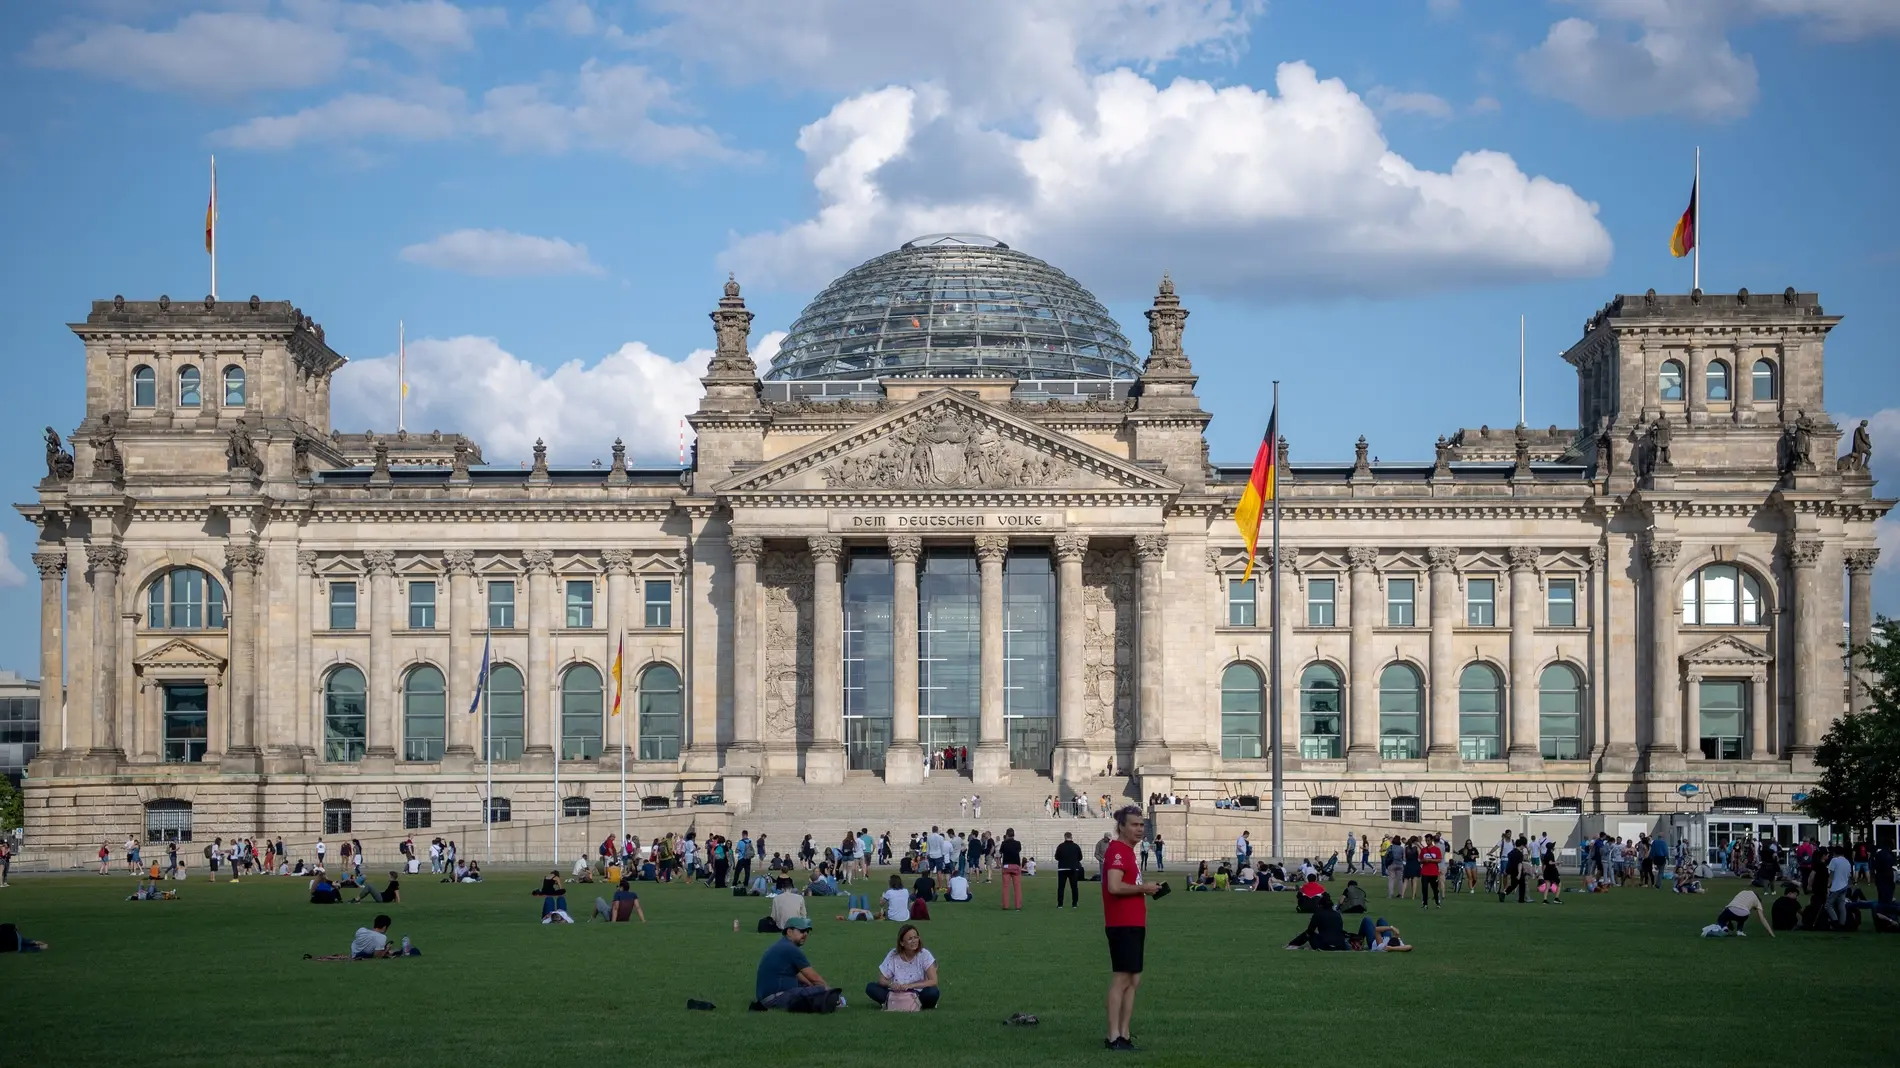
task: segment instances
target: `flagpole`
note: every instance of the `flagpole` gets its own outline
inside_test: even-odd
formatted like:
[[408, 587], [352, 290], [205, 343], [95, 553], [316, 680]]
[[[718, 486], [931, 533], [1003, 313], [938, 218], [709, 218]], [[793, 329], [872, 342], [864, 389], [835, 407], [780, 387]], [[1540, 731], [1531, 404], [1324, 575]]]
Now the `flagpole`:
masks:
[[[619, 780], [620, 792], [620, 831], [623, 853], [625, 848], [627, 809], [627, 790], [626, 767], [629, 757], [626, 741], [626, 716], [617, 714], [616, 718], [621, 720], [618, 739], [620, 772]], [[624, 633], [620, 638], [620, 647], [617, 651], [614, 664], [615, 672], [615, 683], [614, 708], [619, 709], [624, 685], [620, 676], [624, 643]]]
[[[492, 722], [489, 687], [483, 679], [482, 704], [484, 727], [484, 740], [485, 790], [484, 805], [485, 847], [484, 858], [493, 864], [494, 860], [492, 849], [492, 766], [493, 762], [492, 741]], [[485, 662], [488, 658], [492, 634], [492, 625], [485, 629]]]
[[1520, 317], [1520, 335], [1518, 377], [1519, 409], [1519, 417], [1516, 425], [1521, 427], [1526, 425], [1525, 387], [1525, 317], [1521, 312]]
[[[557, 874], [561, 867], [560, 838], [560, 821], [563, 811], [563, 803], [559, 783], [559, 767], [563, 755], [564, 741], [562, 730], [557, 727], [556, 734], [556, 741], [553, 764], [553, 782], [554, 804], [553, 839], [554, 866]], [[557, 713], [556, 721], [559, 725], [562, 719]]]
[[399, 433], [405, 430], [406, 373], [406, 356], [405, 329], [403, 321], [399, 319], [398, 389], [398, 429]]
[[1695, 150], [1694, 178], [1693, 182], [1694, 198], [1693, 237], [1694, 242], [1692, 250], [1692, 291], [1701, 289], [1699, 268], [1702, 239], [1702, 213], [1700, 201], [1700, 149], [1698, 145]]
[[217, 199], [216, 195], [217, 189], [215, 155], [211, 155], [210, 160], [211, 204], [209, 225], [210, 235], [209, 245], [210, 265], [210, 294], [215, 302], [218, 290], [216, 248]]
[[[1272, 611], [1270, 659], [1270, 711], [1269, 736], [1271, 740], [1271, 823], [1272, 855], [1277, 860], [1284, 860], [1282, 693], [1281, 674], [1282, 633], [1280, 603], [1281, 555], [1279, 551], [1281, 474], [1277, 469], [1279, 454], [1278, 432], [1276, 427], [1274, 441], [1269, 443], [1272, 453], [1269, 459], [1273, 473], [1273, 501], [1272, 553], [1270, 578]], [[1277, 413], [1279, 381], [1273, 380], [1273, 406]]]

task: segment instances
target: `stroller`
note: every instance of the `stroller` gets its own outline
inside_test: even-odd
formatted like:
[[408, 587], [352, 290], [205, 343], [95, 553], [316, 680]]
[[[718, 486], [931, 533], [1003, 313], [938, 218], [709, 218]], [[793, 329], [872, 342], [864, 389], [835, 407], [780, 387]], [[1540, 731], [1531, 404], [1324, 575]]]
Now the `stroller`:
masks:
[[1325, 863], [1317, 868], [1325, 881], [1332, 881], [1335, 877], [1335, 872], [1339, 857], [1338, 853], [1334, 852]]

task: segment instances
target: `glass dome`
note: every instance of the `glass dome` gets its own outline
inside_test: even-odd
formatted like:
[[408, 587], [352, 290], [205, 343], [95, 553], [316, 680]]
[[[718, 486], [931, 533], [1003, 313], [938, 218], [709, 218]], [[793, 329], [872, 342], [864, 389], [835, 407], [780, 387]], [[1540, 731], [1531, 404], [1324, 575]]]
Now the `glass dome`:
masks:
[[923, 236], [849, 270], [820, 293], [796, 319], [765, 377], [768, 381], [857, 380], [894, 376], [1003, 377], [1021, 379], [1133, 379], [1141, 367], [1115, 320], [1087, 290], [1061, 271], [994, 238], [966, 233]]

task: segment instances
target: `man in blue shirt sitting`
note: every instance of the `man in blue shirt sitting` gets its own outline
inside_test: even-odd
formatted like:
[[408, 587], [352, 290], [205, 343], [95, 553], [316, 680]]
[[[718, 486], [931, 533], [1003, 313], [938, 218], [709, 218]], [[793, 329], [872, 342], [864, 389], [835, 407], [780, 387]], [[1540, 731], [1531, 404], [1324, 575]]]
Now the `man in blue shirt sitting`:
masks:
[[794, 916], [785, 922], [782, 938], [769, 947], [761, 959], [756, 976], [754, 1008], [760, 1010], [782, 1009], [790, 1012], [832, 1013], [844, 1004], [843, 991], [830, 988], [822, 976], [813, 969], [802, 948], [810, 935], [813, 925], [808, 917]]

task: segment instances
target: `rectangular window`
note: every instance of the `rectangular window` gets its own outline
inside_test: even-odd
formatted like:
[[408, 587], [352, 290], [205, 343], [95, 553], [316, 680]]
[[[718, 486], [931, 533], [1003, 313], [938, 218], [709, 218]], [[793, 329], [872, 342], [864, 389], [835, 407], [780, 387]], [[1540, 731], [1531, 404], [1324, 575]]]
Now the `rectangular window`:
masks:
[[162, 687], [163, 714], [162, 725], [163, 758], [166, 763], [194, 763], [203, 761], [208, 741], [208, 687], [203, 684], [167, 684]]
[[593, 627], [594, 583], [590, 580], [569, 580], [566, 585], [566, 626], [571, 629], [585, 629]]
[[436, 612], [436, 583], [432, 581], [414, 581], [409, 584], [409, 630], [431, 630], [435, 628]]
[[1577, 585], [1575, 579], [1554, 579], [1549, 582], [1547, 602], [1547, 625], [1554, 627], [1575, 627], [1577, 623]]
[[1307, 626], [1312, 627], [1331, 627], [1335, 625], [1335, 597], [1336, 583], [1334, 579], [1310, 579], [1307, 584]]
[[493, 580], [488, 583], [488, 625], [490, 629], [512, 629], [515, 625], [515, 594], [516, 584], [511, 580]]
[[1256, 625], [1256, 596], [1257, 580], [1228, 580], [1228, 626], [1237, 627], [1252, 627]]
[[1416, 625], [1416, 580], [1408, 578], [1394, 578], [1387, 581], [1388, 616], [1387, 625], [1391, 627], [1412, 627]]
[[1496, 580], [1487, 578], [1474, 578], [1467, 581], [1467, 625], [1473, 627], [1491, 627], [1496, 625]]
[[649, 628], [671, 628], [672, 584], [671, 580], [648, 580], [645, 585], [644, 612], [645, 626]]
[[1747, 717], [1747, 682], [1743, 680], [1727, 680], [1705, 679], [1700, 683], [1700, 745], [1703, 756], [1709, 759], [1738, 760], [1743, 758], [1744, 723]]
[[357, 625], [357, 587], [355, 582], [331, 582], [329, 589], [329, 627], [333, 630], [355, 630]]

